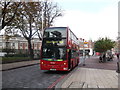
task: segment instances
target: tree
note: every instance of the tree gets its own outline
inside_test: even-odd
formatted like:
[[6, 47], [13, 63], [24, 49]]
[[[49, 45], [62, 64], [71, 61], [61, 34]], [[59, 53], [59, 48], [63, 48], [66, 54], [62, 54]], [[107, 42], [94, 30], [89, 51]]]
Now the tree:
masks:
[[[42, 37], [42, 33], [43, 31], [42, 26], [43, 24], [43, 28], [49, 27], [53, 22], [56, 17], [61, 16], [61, 12], [59, 10], [61, 9], [57, 9], [58, 7], [51, 2], [51, 4], [50, 5], [46, 3], [47, 4], [43, 4], [46, 2], [42, 1], [40, 2], [21, 2], [15, 14], [14, 18], [7, 27], [8, 27], [7, 30], [12, 30], [19, 29], [21, 34], [22, 34], [24, 38], [28, 41], [28, 47], [31, 59], [32, 57], [33, 59], [34, 55], [31, 41], [37, 33], [37, 35], [39, 35], [40, 40]], [[49, 6], [49, 10], [47, 9]], [[48, 2], [48, 0], [45, 1]], [[13, 8], [12, 5], [11, 8]], [[49, 11], [50, 10], [52, 11]], [[13, 12], [12, 13], [13, 15]], [[43, 14], [45, 15], [42, 15]], [[15, 29], [12, 29], [13, 28]]]
[[45, 27], [50, 27], [56, 18], [62, 16], [62, 10], [59, 8], [57, 3], [50, 2], [49, 0], [45, 0], [47, 1], [43, 2], [44, 6], [43, 4], [44, 8], [43, 6], [44, 20], [44, 22], [45, 24], [44, 23]]
[[21, 7], [19, 8], [16, 16], [17, 16], [14, 20], [13, 25], [12, 23], [13, 27], [15, 25], [17, 29], [18, 27], [24, 37], [28, 42], [28, 48], [30, 55], [31, 59], [35, 58], [34, 57], [34, 55], [31, 41], [35, 34], [37, 33], [38, 29], [36, 29], [35, 24], [35, 20], [37, 16], [37, 12], [39, 8], [39, 3], [35, 2], [25, 2], [27, 3], [23, 2], [21, 3]]
[[1, 29], [0, 30], [1, 30], [6, 26], [10, 26], [13, 19], [14, 19], [18, 9], [21, 3], [22, 2], [9, 2], [12, 0], [8, 0], [6, 1], [2, 1], [0, 2], [0, 6], [2, 9], [1, 22], [2, 22]]
[[39, 17], [38, 16], [36, 22], [37, 24], [36, 25], [38, 28], [39, 29], [37, 33], [40, 40], [41, 40], [43, 31], [45, 28], [52, 26], [53, 23], [56, 18], [62, 16], [62, 11], [59, 7], [58, 4], [53, 2], [49, 0], [45, 0], [45, 1], [40, 2], [40, 9], [38, 10], [40, 10], [38, 15]]
[[115, 45], [115, 41], [112, 41], [110, 38], [109, 40], [106, 36], [106, 38], [101, 38], [95, 42], [94, 46], [94, 50], [97, 52], [101, 52], [99, 53], [106, 52], [107, 50], [111, 50]]

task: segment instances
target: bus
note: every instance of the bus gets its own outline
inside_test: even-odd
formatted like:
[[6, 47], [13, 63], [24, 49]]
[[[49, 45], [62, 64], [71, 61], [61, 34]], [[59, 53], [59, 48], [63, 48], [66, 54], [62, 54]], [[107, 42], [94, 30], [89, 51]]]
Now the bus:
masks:
[[71, 31], [69, 27], [49, 27], [44, 30], [42, 43], [41, 50], [40, 68], [42, 70], [59, 71], [69, 71], [73, 69], [73, 68], [79, 64], [79, 43], [78, 39], [75, 34]]

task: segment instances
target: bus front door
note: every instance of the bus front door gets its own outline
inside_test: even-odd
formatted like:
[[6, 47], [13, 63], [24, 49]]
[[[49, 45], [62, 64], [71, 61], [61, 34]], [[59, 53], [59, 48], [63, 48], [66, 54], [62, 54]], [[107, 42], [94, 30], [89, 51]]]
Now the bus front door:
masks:
[[71, 66], [71, 50], [69, 50], [68, 55], [68, 67], [70, 70]]

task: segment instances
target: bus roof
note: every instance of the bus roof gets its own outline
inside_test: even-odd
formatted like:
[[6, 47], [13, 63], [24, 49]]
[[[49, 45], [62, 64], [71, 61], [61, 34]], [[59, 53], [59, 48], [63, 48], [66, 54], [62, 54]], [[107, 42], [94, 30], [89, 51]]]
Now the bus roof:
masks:
[[44, 29], [48, 29], [59, 28], [69, 28], [67, 27], [49, 27]]

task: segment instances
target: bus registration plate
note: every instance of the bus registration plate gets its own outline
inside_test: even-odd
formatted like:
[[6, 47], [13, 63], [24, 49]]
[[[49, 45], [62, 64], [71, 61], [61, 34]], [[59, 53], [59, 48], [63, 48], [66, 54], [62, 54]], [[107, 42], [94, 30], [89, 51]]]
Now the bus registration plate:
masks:
[[56, 71], [56, 69], [49, 69], [52, 71]]

